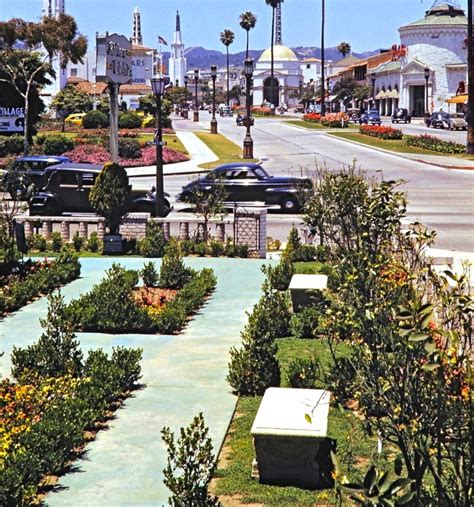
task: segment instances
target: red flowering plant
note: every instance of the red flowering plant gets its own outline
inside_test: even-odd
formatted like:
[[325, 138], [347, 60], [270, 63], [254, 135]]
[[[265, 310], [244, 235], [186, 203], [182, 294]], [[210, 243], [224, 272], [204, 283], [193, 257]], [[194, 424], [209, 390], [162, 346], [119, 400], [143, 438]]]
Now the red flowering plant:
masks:
[[252, 115], [257, 116], [268, 116], [272, 115], [272, 111], [270, 107], [262, 106], [253, 106], [251, 109]]
[[403, 138], [403, 133], [401, 129], [396, 129], [388, 126], [368, 125], [362, 125], [359, 127], [359, 131], [361, 134], [386, 140], [398, 140]]
[[318, 123], [321, 121], [321, 115], [318, 113], [308, 113], [303, 116], [303, 121]]
[[349, 118], [346, 113], [341, 112], [339, 113], [328, 113], [321, 118], [321, 123], [323, 126], [327, 126], [331, 128], [339, 128], [348, 127], [348, 122]]

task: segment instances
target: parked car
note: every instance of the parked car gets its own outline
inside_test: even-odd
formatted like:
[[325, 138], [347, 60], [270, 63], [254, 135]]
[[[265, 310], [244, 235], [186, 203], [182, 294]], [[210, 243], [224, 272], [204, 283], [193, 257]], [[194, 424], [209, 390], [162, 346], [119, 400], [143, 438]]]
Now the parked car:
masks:
[[347, 108], [346, 110], [346, 114], [347, 114], [349, 118], [349, 122], [354, 123], [358, 123], [360, 118], [360, 109], [356, 108]]
[[65, 123], [68, 124], [78, 126], [82, 126], [84, 115], [85, 117], [86, 113], [75, 113], [68, 115], [65, 119]]
[[228, 116], [232, 117], [233, 116], [233, 112], [231, 107], [229, 106], [224, 106], [219, 109], [219, 113], [221, 117]]
[[[247, 120], [248, 122], [247, 116], [244, 116], [240, 114], [238, 114], [236, 118], [236, 122], [237, 126], [247, 126]], [[250, 117], [250, 126], [253, 126], [254, 124], [254, 118], [252, 117]]]
[[441, 111], [437, 111], [428, 116], [425, 119], [425, 123], [427, 127], [439, 128], [449, 128], [449, 117], [448, 113]]
[[411, 123], [411, 117], [409, 114], [407, 109], [403, 108], [395, 108], [392, 114], [391, 119], [392, 123], [399, 123], [403, 121], [406, 125], [406, 123]]
[[381, 125], [381, 119], [378, 110], [372, 109], [371, 110], [365, 111], [362, 114], [359, 119], [359, 124]]
[[70, 158], [63, 156], [25, 156], [16, 158], [10, 170], [4, 171], [2, 188], [13, 197], [23, 200], [28, 200], [34, 191], [43, 187], [44, 183], [44, 172], [46, 168], [52, 165], [61, 164], [70, 162]]
[[[60, 215], [64, 212], [94, 212], [89, 200], [90, 191], [102, 169], [101, 165], [68, 163], [51, 166], [46, 169], [44, 175], [46, 183], [41, 191], [34, 193], [29, 201], [29, 207], [30, 215], [36, 215], [55, 216]], [[154, 216], [156, 215], [156, 194], [153, 187], [150, 192], [132, 190], [132, 205], [129, 211], [142, 212], [147, 212]], [[172, 209], [169, 200], [165, 198], [165, 212], [163, 216], [167, 216]], [[169, 198], [169, 193], [164, 195]]]
[[191, 182], [182, 188], [181, 192], [177, 197], [178, 201], [186, 202], [192, 194], [193, 190], [197, 188], [206, 192], [211, 192], [217, 180], [222, 182], [228, 194], [225, 203], [228, 208], [232, 207], [236, 204], [263, 204], [267, 206], [279, 206], [283, 212], [298, 212], [301, 208], [301, 192], [307, 191], [312, 188], [312, 181], [306, 178], [271, 176], [265, 171], [261, 165], [253, 163], [232, 163], [218, 166], [205, 176]]
[[461, 113], [451, 113], [453, 114], [449, 114], [449, 129], [454, 130], [467, 130], [468, 125], [464, 115]]

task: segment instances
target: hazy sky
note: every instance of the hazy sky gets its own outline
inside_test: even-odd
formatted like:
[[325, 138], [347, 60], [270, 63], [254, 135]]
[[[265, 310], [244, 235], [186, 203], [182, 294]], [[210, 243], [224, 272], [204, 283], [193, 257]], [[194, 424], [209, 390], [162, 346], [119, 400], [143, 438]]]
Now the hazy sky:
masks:
[[[142, 20], [142, 31], [145, 45], [155, 46], [157, 33], [171, 43], [174, 31], [176, 10], [180, 11], [182, 36], [185, 47], [200, 46], [221, 51], [225, 49], [218, 39], [222, 29], [231, 29], [236, 35], [235, 41], [230, 47], [230, 53], [245, 50], [245, 33], [238, 24], [239, 14], [245, 11], [252, 11], [257, 17], [257, 25], [251, 32], [251, 49], [263, 49], [269, 46], [271, 23], [271, 9], [262, 0], [66, 0], [66, 12], [74, 16], [81, 32], [88, 36], [90, 49], [94, 46], [95, 33], [109, 31], [131, 36], [132, 30], [132, 14], [136, 5], [140, 8]], [[326, 0], [326, 46], [334, 46], [343, 40], [350, 43], [356, 52], [391, 46], [399, 41], [397, 27], [423, 17], [426, 10], [433, 4], [434, 0]], [[282, 5], [283, 29], [283, 44], [291, 47], [302, 46], [320, 46], [321, 0], [286, 0]], [[38, 20], [41, 15], [42, 0], [0, 0], [0, 19], [4, 20], [13, 17], [19, 17], [30, 20]], [[462, 7], [466, 9], [468, 0], [459, 0]]]

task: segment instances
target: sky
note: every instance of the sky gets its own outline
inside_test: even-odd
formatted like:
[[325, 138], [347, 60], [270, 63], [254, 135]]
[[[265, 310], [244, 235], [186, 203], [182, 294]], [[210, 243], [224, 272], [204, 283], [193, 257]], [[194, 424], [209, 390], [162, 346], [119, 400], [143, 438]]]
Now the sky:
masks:
[[[76, 19], [80, 31], [88, 37], [90, 50], [94, 48], [95, 33], [114, 32], [128, 36], [132, 34], [133, 9], [138, 6], [141, 12], [144, 45], [155, 47], [158, 34], [170, 44], [173, 38], [176, 10], [180, 11], [182, 39], [186, 48], [197, 46], [222, 51], [226, 50], [219, 40], [220, 31], [230, 28], [235, 34], [235, 40], [228, 50], [233, 53], [245, 50], [245, 31], [239, 27], [239, 15], [245, 11], [252, 11], [257, 17], [257, 23], [250, 36], [250, 49], [264, 49], [270, 46], [271, 8], [262, 0], [65, 0], [66, 11]], [[343, 41], [349, 42], [355, 52], [387, 48], [400, 41], [397, 27], [422, 18], [435, 0], [326, 0], [326, 47], [332, 47]], [[282, 5], [282, 20], [283, 44], [290, 47], [305, 46], [320, 47], [321, 0], [286, 0]], [[42, 0], [0, 0], [0, 20], [18, 17], [37, 22], [41, 16]], [[466, 11], [468, 0], [458, 0]]]

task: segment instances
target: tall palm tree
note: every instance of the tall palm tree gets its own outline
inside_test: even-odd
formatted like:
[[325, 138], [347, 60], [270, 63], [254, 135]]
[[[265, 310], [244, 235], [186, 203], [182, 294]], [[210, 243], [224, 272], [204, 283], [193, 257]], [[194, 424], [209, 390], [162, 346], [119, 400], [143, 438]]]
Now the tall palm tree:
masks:
[[230, 102], [230, 86], [229, 63], [229, 45], [233, 43], [236, 34], [230, 30], [226, 29], [220, 33], [220, 42], [226, 46], [227, 60], [227, 106]]
[[274, 94], [274, 53], [275, 19], [275, 13], [276, 9], [281, 2], [282, 4], [284, 0], [265, 0], [266, 4], [272, 8], [272, 17], [271, 40], [271, 76], [270, 91], [271, 99], [273, 102]]
[[249, 56], [249, 31], [255, 27], [257, 19], [255, 15], [251, 11], [246, 11], [241, 14], [239, 20], [240, 25], [246, 32], [246, 60]]
[[345, 42], [340, 42], [342, 43], [338, 44], [336, 48], [338, 52], [342, 57], [343, 58], [349, 54], [350, 54], [351, 50], [351, 46], [349, 43]]
[[466, 152], [469, 154], [474, 154], [474, 68], [473, 70], [474, 65], [473, 61], [474, 55], [473, 12], [473, 3], [468, 1], [468, 11], [467, 15], [468, 19], [468, 109], [467, 113], [468, 127]]

